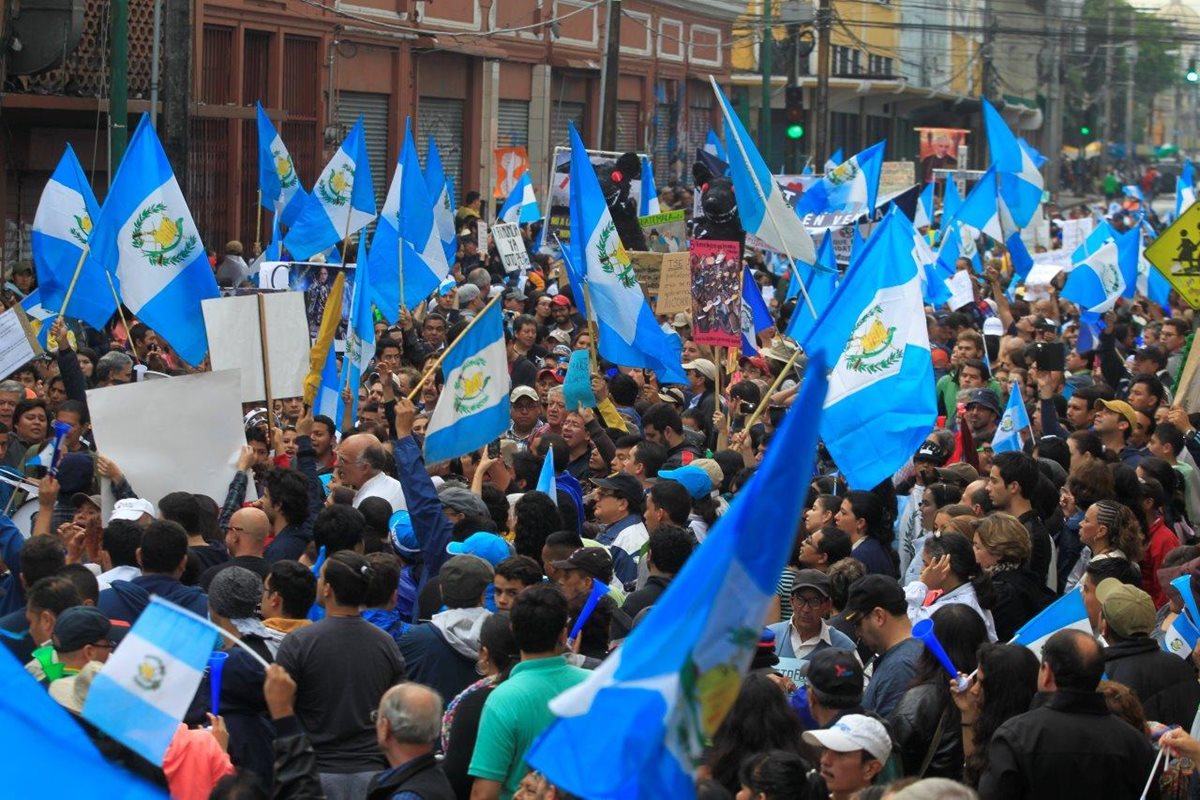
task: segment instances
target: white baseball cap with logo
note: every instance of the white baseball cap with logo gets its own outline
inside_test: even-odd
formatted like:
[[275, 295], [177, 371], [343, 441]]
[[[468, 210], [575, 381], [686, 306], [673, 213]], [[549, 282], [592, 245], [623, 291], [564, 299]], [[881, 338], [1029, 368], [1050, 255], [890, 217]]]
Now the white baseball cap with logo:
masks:
[[148, 515], [152, 520], [156, 515], [154, 507], [150, 501], [140, 498], [125, 498], [115, 502], [109, 521], [116, 520], [126, 520], [136, 522], [140, 521], [144, 515]]
[[850, 714], [842, 717], [829, 729], [807, 731], [803, 733], [803, 739], [810, 744], [842, 753], [863, 750], [881, 762], [886, 762], [892, 750], [892, 741], [885, 727], [878, 719], [860, 714]]

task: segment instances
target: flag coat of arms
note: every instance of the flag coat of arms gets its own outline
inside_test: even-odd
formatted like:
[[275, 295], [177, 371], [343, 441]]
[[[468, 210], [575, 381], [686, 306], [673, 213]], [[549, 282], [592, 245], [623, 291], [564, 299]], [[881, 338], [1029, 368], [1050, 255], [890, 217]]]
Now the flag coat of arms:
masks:
[[307, 192], [301, 186], [292, 157], [278, 132], [267, 116], [260, 103], [256, 103], [258, 142], [260, 206], [274, 212], [280, 224], [289, 227], [295, 222], [307, 197]]
[[497, 439], [508, 427], [510, 421], [508, 360], [503, 329], [503, 318], [499, 304], [493, 302], [474, 321], [470, 328], [453, 344], [442, 365], [445, 376], [445, 384], [429, 422], [425, 442], [425, 461], [430, 464], [448, 460], [477, 449]]
[[1030, 421], [1024, 403], [1019, 383], [1015, 381], [1011, 386], [1008, 402], [999, 422], [993, 440], [993, 451], [997, 453], [1013, 451], [1018, 451], [1022, 449], [1021, 431], [1030, 427]]
[[121, 299], [131, 313], [163, 337], [188, 364], [198, 365], [209, 350], [200, 301], [220, 295], [196, 225], [149, 118], [143, 115], [113, 181], [90, 241], [94, 255], [104, 268], [115, 269]]

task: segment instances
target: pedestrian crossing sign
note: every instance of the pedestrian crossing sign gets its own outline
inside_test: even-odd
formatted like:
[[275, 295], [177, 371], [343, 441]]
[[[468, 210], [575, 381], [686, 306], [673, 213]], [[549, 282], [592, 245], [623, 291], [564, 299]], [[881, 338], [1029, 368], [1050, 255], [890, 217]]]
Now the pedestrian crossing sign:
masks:
[[1146, 259], [1158, 269], [1175, 290], [1192, 309], [1200, 309], [1200, 201], [1192, 205], [1180, 215], [1178, 219], [1147, 246], [1144, 252]]

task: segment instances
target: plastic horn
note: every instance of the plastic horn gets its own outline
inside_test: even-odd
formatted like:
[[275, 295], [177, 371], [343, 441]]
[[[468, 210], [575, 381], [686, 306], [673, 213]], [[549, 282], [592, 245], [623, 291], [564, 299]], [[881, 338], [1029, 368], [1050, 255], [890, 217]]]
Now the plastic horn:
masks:
[[934, 624], [932, 620], [927, 618], [916, 623], [912, 629], [912, 635], [924, 643], [925, 647], [934, 655], [956, 683], [958, 692], [964, 691], [969, 684], [967, 679], [960, 677], [958, 671], [940, 643], [934, 632]]
[[219, 716], [219, 704], [223, 670], [225, 663], [229, 656], [228, 652], [218, 650], [211, 653], [208, 660], [210, 683], [210, 697], [211, 713], [215, 716]]
[[592, 589], [569, 635], [569, 641], [573, 643], [579, 635], [592, 614], [601, 597], [608, 593], [608, 587], [597, 579], [594, 579]]
[[72, 426], [68, 423], [56, 420], [52, 422], [54, 435], [51, 463], [48, 470], [50, 476], [56, 476], [58, 471], [62, 441], [69, 433]]

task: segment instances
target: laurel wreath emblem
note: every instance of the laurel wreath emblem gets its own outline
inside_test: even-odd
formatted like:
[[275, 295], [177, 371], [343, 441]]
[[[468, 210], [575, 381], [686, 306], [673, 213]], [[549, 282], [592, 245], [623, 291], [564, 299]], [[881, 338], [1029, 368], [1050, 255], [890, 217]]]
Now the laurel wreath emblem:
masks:
[[288, 189], [297, 184], [298, 179], [295, 173], [293, 162], [289, 154], [281, 150], [272, 149], [271, 153], [273, 157], [275, 170], [280, 182], [281, 189]]
[[349, 169], [344, 166], [334, 169], [326, 180], [318, 183], [316, 189], [323, 202], [328, 205], [339, 206], [347, 204], [350, 200], [353, 175]]
[[598, 238], [599, 259], [602, 270], [608, 274], [615, 274], [624, 288], [628, 289], [637, 286], [637, 279], [630, 262], [624, 254], [623, 245], [618, 237], [615, 246], [610, 254], [609, 243], [617, 234], [615, 224], [610, 220], [602, 229]]
[[[845, 348], [847, 368], [856, 372], [872, 375], [886, 371], [895, 365], [903, 356], [902, 350], [893, 344], [896, 327], [885, 327], [880, 318], [883, 312], [881, 304], [877, 304], [863, 312], [857, 321], [854, 330], [848, 340]], [[850, 354], [849, 350], [857, 342], [862, 352]]]
[[[174, 267], [188, 260], [198, 245], [198, 238], [194, 235], [187, 235], [182, 217], [172, 219], [167, 214], [167, 207], [165, 203], [159, 202], [150, 205], [141, 211], [135, 219], [131, 239], [133, 246], [149, 259], [151, 263], [161, 267]], [[147, 223], [154, 214], [159, 214], [158, 223], [147, 229]]]
[[69, 229], [70, 235], [82, 245], [87, 245], [93, 225], [89, 214], [85, 212], [80, 215], [73, 215], [75, 225]]

